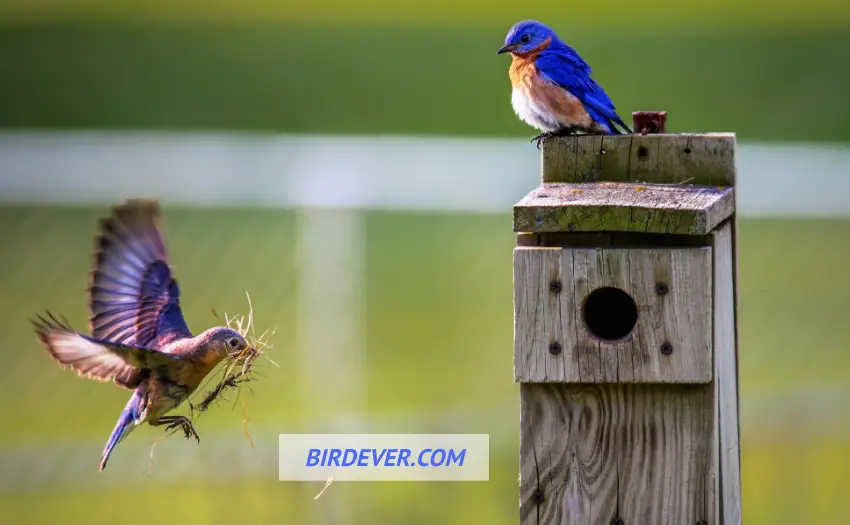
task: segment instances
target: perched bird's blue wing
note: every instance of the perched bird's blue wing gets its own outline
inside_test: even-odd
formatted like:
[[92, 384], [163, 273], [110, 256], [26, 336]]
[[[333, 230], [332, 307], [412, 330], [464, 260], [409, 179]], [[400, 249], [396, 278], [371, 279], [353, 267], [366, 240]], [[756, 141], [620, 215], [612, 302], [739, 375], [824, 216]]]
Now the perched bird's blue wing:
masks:
[[168, 341], [192, 336], [183, 317], [179, 302], [179, 288], [172, 275], [160, 226], [161, 220], [159, 206], [155, 201], [132, 200], [114, 209], [112, 216], [102, 221], [89, 292], [92, 336], [96, 339], [137, 347], [158, 348]]
[[590, 67], [575, 50], [565, 44], [561, 44], [557, 47], [551, 47], [537, 57], [535, 64], [538, 70], [548, 80], [569, 91], [583, 103], [593, 119], [607, 125], [613, 134], [619, 132], [614, 126], [614, 123], [631, 133], [630, 129], [622, 120], [616, 112], [615, 106], [609, 96], [591, 77], [592, 71]]
[[137, 387], [147, 371], [156, 367], [173, 365], [180, 358], [155, 350], [101, 340], [75, 332], [66, 322], [61, 322], [48, 312], [46, 318], [38, 315], [38, 320], [33, 321], [39, 340], [44, 344], [52, 358], [64, 366], [72, 368], [84, 377], [104, 381], [112, 381], [121, 386], [131, 389]]

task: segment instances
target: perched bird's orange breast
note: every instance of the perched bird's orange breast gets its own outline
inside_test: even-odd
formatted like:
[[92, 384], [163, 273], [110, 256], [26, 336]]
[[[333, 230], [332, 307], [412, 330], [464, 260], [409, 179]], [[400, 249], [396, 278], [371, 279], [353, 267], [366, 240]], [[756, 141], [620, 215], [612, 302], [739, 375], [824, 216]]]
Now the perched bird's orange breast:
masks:
[[512, 59], [509, 74], [513, 88], [520, 88], [523, 84], [528, 82], [537, 75], [537, 68], [535, 62], [540, 53], [550, 45], [552, 39], [549, 36], [542, 44], [527, 52], [523, 53], [511, 53]]
[[570, 92], [543, 78], [537, 68], [536, 61], [541, 52], [548, 47], [550, 40], [527, 53], [513, 53], [509, 74], [514, 92], [512, 96], [512, 105], [520, 119], [542, 130], [550, 131], [567, 126], [580, 126], [587, 127], [592, 124], [592, 119], [582, 103]]
[[537, 73], [535, 62], [536, 56], [532, 58], [524, 55], [513, 55], [509, 71], [509, 75], [513, 89], [519, 89], [525, 84], [527, 85]]

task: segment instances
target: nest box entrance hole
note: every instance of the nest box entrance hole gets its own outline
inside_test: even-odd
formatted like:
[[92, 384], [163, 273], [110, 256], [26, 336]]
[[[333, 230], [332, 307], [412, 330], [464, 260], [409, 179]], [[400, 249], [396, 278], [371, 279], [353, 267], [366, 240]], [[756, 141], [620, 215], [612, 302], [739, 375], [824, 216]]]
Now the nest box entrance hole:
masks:
[[584, 299], [582, 307], [582, 318], [589, 332], [597, 338], [606, 341], [614, 341], [626, 338], [633, 331], [638, 319], [638, 310], [636, 302], [627, 292], [615, 287], [602, 287], [594, 290]]

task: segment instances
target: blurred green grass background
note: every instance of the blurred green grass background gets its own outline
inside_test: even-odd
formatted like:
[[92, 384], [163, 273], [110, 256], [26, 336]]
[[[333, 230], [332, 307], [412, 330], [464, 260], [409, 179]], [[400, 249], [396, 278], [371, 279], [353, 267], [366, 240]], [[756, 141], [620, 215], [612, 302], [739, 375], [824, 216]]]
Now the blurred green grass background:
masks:
[[[509, 59], [495, 54], [510, 24], [430, 27], [415, 25], [144, 24], [125, 22], [112, 24], [73, 23], [0, 25], [0, 67], [5, 75], [0, 87], [0, 127], [31, 127], [267, 130], [297, 133], [395, 133], [457, 135], [531, 135], [533, 130], [518, 121], [510, 108]], [[581, 52], [627, 122], [633, 110], [667, 110], [670, 131], [735, 131], [742, 140], [850, 141], [850, 106], [842, 102], [850, 87], [850, 28], [687, 28], [674, 26], [653, 32], [642, 27], [605, 29], [552, 22], [565, 39]]]
[[239, 20], [257, 22], [297, 22], [314, 21], [346, 24], [378, 21], [383, 23], [426, 22], [440, 25], [475, 25], [491, 23], [509, 23], [522, 18], [580, 21], [589, 25], [619, 26], [646, 23], [698, 26], [703, 25], [804, 25], [811, 22], [820, 25], [839, 24], [850, 16], [850, 6], [840, 0], [753, 0], [743, 3], [732, 0], [718, 0], [708, 4], [694, 1], [646, 0], [638, 4], [624, 0], [603, 0], [593, 3], [565, 5], [554, 1], [536, 2], [533, 6], [519, 5], [509, 0], [492, 0], [484, 6], [474, 0], [410, 0], [401, 4], [390, 0], [318, 0], [311, 2], [296, 2], [289, 0], [184, 0], [177, 2], [166, 0], [127, 0], [119, 3], [103, 0], [6, 0], [0, 8], [0, 16], [19, 21], [68, 19], [196, 21], [210, 22]]
[[[503, 0], [482, 4], [466, 0], [275, 2], [270, 0], [204, 1], [7, 0], [0, 5], [0, 128], [269, 130], [302, 133], [497, 135], [531, 136], [532, 130], [516, 120], [509, 104], [508, 59], [495, 54], [512, 22], [530, 16], [546, 21], [586, 58], [627, 121], [632, 110], [668, 110], [670, 131], [736, 131], [741, 140], [850, 142], [850, 3], [838, 0], [687, 3], [659, 0], [637, 3], [615, 0], [581, 4], [538, 2], [532, 8]], [[448, 407], [473, 407], [477, 416], [435, 425], [434, 432], [491, 432], [491, 483], [334, 484], [318, 502], [312, 499], [321, 487], [286, 484], [266, 478], [161, 483], [156, 471], [145, 481], [122, 485], [120, 469], [95, 473], [97, 457], [128, 394], [116, 388], [84, 381], [58, 369], [37, 344], [26, 320], [45, 307], [65, 314], [78, 328], [85, 326], [85, 288], [95, 225], [104, 208], [0, 207], [0, 312], [9, 322], [0, 339], [5, 365], [0, 371], [0, 392], [4, 405], [0, 448], [76, 443], [82, 473], [73, 485], [48, 477], [35, 487], [0, 492], [0, 513], [18, 523], [235, 522], [460, 524], [517, 522], [518, 388], [511, 380], [511, 250], [514, 244], [508, 215], [397, 213], [366, 213], [366, 288], [367, 408], [376, 418], [445, 412]], [[850, 485], [850, 449], [846, 434], [846, 404], [818, 406], [824, 425], [809, 424], [813, 403], [786, 402], [831, 389], [846, 393], [850, 379], [847, 262], [850, 257], [850, 220], [746, 220], [740, 222], [740, 292], [743, 495], [745, 523], [770, 525], [844, 522], [844, 488]], [[244, 290], [251, 291], [260, 325], [278, 326], [273, 357], [282, 369], [262, 365], [268, 379], [256, 383], [247, 402], [258, 451], [276, 447], [275, 434], [308, 427], [316, 415], [301, 409], [293, 351], [296, 310], [295, 215], [290, 211], [166, 209], [167, 232], [191, 327], [215, 323], [210, 311], [245, 312]], [[239, 410], [210, 411], [198, 425], [200, 434], [242, 430]], [[175, 440], [167, 445], [202, 455], [209, 449]], [[144, 428], [131, 439], [150, 442], [160, 433]], [[335, 504], [343, 505], [344, 516], [327, 515]]]

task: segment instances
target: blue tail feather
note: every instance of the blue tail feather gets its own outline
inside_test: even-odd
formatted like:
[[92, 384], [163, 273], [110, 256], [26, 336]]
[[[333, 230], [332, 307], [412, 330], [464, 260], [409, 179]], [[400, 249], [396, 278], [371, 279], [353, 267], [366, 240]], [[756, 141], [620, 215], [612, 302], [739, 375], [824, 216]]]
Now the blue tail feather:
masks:
[[104, 469], [115, 446], [130, 434], [136, 425], [140, 423], [143, 416], [144, 395], [137, 388], [123, 410], [103, 451], [99, 467], [99, 472]]
[[595, 108], [591, 106], [585, 106], [591, 118], [595, 121], [604, 125], [609, 128], [610, 132], [615, 135], [623, 134], [621, 130], [617, 127], [618, 125], [624, 129], [628, 133], [632, 133], [631, 129], [627, 126], [617, 114], [613, 112], [606, 114], [599, 111]]
[[610, 125], [609, 126], [615, 134], [623, 134], [618, 130], [614, 132], [615, 128], [614, 124], [616, 124], [623, 128], [629, 134], [633, 133], [632, 129], [620, 118], [618, 117], [609, 121]]

